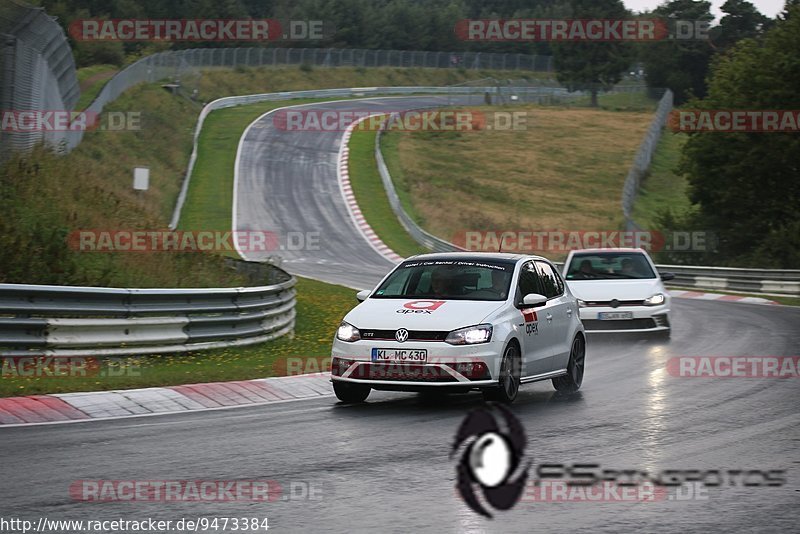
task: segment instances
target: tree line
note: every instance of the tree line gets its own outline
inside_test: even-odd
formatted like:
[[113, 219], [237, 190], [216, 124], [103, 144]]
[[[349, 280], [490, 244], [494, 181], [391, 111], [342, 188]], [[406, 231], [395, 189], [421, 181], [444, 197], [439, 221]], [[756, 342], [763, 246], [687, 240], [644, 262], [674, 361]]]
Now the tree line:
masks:
[[[283, 20], [323, 20], [335, 30], [321, 41], [282, 42], [266, 45], [438, 51], [474, 51], [553, 55], [557, 79], [572, 90], [588, 90], [594, 95], [611, 87], [628, 74], [641, 75], [651, 88], [670, 88], [675, 95], [676, 104], [697, 109], [800, 109], [800, 0], [788, 0], [784, 11], [774, 20], [763, 15], [748, 0], [727, 0], [721, 7], [724, 16], [715, 25], [709, 0], [668, 0], [651, 12], [632, 14], [620, 0], [174, 0], [41, 0], [40, 4], [66, 28], [74, 20], [84, 18], [224, 18], [275, 18]], [[684, 147], [679, 171], [688, 178], [693, 209], [688, 213], [661, 212], [659, 218], [664, 229], [708, 230], [719, 236], [718, 249], [703, 255], [669, 255], [668, 260], [678, 262], [798, 268], [800, 258], [800, 135], [791, 133], [691, 133]], [[454, 29], [458, 20], [525, 18], [556, 19], [612, 19], [633, 17], [674, 21], [694, 21], [707, 27], [708, 39], [665, 39], [654, 42], [471, 42], [459, 39]], [[253, 43], [169, 43], [73, 42], [78, 65], [109, 63], [120, 65], [156, 51], [201, 46], [249, 46]]]

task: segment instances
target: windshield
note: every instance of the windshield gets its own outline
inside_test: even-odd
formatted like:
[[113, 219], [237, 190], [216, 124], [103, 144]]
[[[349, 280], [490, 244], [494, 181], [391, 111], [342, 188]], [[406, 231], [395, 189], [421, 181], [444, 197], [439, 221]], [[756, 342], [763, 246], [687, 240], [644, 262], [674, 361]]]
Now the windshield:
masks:
[[430, 298], [440, 300], [464, 300], [501, 301], [507, 298], [514, 267], [514, 263], [506, 263], [486, 261], [440, 260], [427, 260], [425, 261], [411, 261], [401, 264], [380, 286], [371, 298]]
[[566, 280], [607, 279], [651, 279], [656, 277], [650, 264], [642, 253], [634, 252], [607, 252], [603, 253], [574, 254], [567, 269]]

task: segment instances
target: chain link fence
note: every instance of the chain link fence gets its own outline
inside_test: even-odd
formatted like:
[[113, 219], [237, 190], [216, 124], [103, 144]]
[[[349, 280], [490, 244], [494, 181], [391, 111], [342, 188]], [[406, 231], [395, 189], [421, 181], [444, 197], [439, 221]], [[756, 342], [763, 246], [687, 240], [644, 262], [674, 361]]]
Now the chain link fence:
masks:
[[640, 230], [632, 218], [633, 206], [641, 184], [642, 179], [646, 176], [659, 141], [668, 116], [673, 106], [673, 93], [667, 89], [661, 99], [652, 122], [637, 152], [624, 184], [622, 195], [622, 208], [625, 219], [626, 231]]
[[545, 72], [553, 72], [553, 57], [536, 55], [501, 53], [455, 52], [348, 49], [285, 48], [199, 48], [163, 53], [173, 58], [180, 57], [190, 65], [201, 68], [210, 67], [308, 65], [324, 67], [395, 67], [418, 68], [453, 68], [499, 70], [515, 70]]
[[[265, 67], [289, 65], [327, 67], [347, 66], [360, 68], [379, 67], [485, 69], [552, 72], [552, 57], [519, 54], [342, 49], [285, 48], [199, 48], [158, 53], [141, 59], [115, 75], [104, 87], [86, 111], [91, 115], [100, 113], [106, 105], [115, 100], [125, 91], [140, 83], [153, 83], [160, 80], [171, 80], [179, 88], [191, 87], [202, 69], [218, 68]], [[80, 95], [71, 52], [60, 27], [40, 9], [27, 7], [16, 3], [2, 10], [0, 31], [5, 42], [0, 59], [2, 76], [1, 110], [72, 110]], [[76, 131], [15, 133], [2, 145], [9, 148], [6, 154], [0, 153], [0, 161], [12, 150], [28, 150], [41, 141], [57, 147], [63, 153], [69, 152], [80, 144], [84, 133], [81, 129]]]
[[[80, 93], [73, 56], [63, 31], [56, 21], [47, 15], [42, 8], [29, 6], [16, 0], [3, 0], [0, 4], [0, 111], [6, 110], [15, 112], [56, 110], [69, 111], [73, 109], [78, 100]], [[12, 134], [0, 128], [0, 162], [12, 152], [29, 150], [40, 141], [56, 146], [61, 140], [64, 132], [44, 131], [16, 131]]]

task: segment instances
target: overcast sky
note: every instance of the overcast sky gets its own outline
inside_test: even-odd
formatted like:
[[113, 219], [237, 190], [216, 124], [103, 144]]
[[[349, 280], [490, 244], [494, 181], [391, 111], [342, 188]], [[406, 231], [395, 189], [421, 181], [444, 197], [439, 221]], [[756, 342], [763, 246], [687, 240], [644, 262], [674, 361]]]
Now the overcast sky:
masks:
[[[748, 0], [763, 14], [771, 18], [773, 18], [784, 9], [785, 0]], [[622, 0], [627, 8], [633, 11], [637, 11], [652, 10], [666, 0]], [[717, 23], [722, 15], [720, 8], [725, 2], [725, 0], [711, 0], [712, 8], [712, 13], [716, 16]]]

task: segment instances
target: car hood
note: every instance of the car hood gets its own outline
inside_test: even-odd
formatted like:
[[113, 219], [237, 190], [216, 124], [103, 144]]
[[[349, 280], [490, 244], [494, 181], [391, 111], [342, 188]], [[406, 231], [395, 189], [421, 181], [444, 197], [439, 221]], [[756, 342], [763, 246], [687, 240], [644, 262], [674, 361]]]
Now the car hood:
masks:
[[444, 301], [412, 299], [391, 299], [369, 298], [348, 313], [344, 320], [360, 329], [391, 329], [404, 328], [414, 330], [448, 331], [481, 323], [486, 317], [503, 306], [505, 302], [491, 301], [448, 300]]
[[613, 299], [622, 300], [643, 300], [659, 292], [666, 293], [659, 279], [646, 279], [644, 280], [573, 280], [567, 282], [570, 291], [578, 298], [585, 301], [608, 301]]

